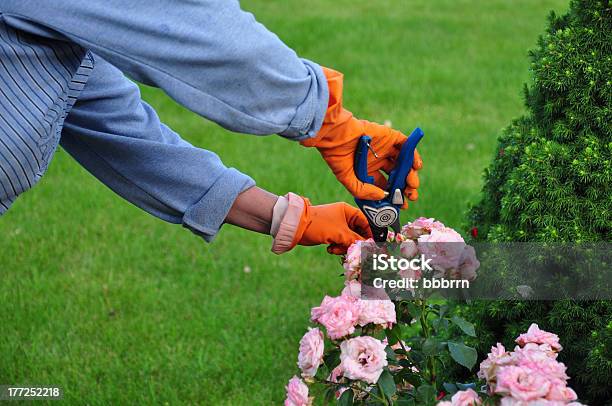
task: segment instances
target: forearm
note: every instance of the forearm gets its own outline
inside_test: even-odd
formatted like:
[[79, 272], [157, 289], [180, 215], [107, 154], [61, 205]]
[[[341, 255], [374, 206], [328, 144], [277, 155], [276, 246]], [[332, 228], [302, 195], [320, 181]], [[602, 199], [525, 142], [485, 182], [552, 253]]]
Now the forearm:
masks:
[[272, 246], [272, 252], [280, 254], [290, 250], [298, 241], [310, 221], [303, 221], [307, 211], [307, 200], [293, 193], [289, 193], [283, 196], [277, 196], [258, 187], [252, 187], [238, 195], [227, 216], [226, 222], [249, 230], [272, 235], [274, 239]]
[[257, 232], [266, 234], [270, 234], [275, 205], [280, 197], [258, 187], [254, 186], [239, 194], [233, 204], [226, 218], [227, 223], [246, 229]]

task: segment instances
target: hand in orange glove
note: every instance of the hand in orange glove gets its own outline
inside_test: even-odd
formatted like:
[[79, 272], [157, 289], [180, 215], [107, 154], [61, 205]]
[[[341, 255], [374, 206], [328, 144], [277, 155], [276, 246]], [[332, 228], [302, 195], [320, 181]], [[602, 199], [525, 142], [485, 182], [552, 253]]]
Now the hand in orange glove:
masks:
[[[395, 165], [395, 161], [403, 144], [407, 138], [404, 134], [382, 125], [355, 118], [351, 112], [342, 107], [342, 90], [343, 74], [330, 69], [322, 68], [328, 81], [329, 95], [328, 109], [321, 129], [315, 137], [300, 142], [306, 147], [316, 147], [337, 178], [347, 189], [354, 196], [361, 199], [372, 200], [379, 200], [385, 197], [383, 189], [386, 185], [386, 179], [382, 172], [389, 174]], [[369, 175], [374, 177], [376, 186], [364, 183], [358, 180], [354, 172], [354, 158], [358, 140], [363, 134], [372, 137], [371, 147], [378, 157], [370, 153], [368, 159]], [[404, 193], [408, 200], [415, 201], [418, 197], [419, 178], [416, 171], [422, 168], [422, 161], [420, 155], [415, 151], [413, 168], [407, 176], [407, 186]], [[407, 208], [407, 202], [405, 198], [403, 208]]]
[[360, 210], [345, 203], [336, 203], [316, 206], [312, 206], [308, 199], [289, 193], [285, 197], [281, 197], [274, 208], [271, 233], [275, 237], [272, 249], [273, 253], [280, 254], [288, 251], [297, 245], [310, 246], [324, 244], [328, 244], [327, 252], [338, 255], [346, 253], [348, 247], [356, 241], [372, 237], [367, 219]]

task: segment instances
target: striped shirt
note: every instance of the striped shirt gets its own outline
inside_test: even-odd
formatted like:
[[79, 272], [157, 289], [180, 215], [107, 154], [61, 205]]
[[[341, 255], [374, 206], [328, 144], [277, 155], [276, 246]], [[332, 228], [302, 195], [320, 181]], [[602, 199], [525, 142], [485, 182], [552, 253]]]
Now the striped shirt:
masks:
[[86, 50], [75, 44], [55, 41], [43, 41], [29, 34], [15, 30], [0, 21], [0, 214], [6, 211], [18, 195], [32, 187], [40, 178], [45, 171], [58, 144], [63, 123], [86, 83], [93, 66], [92, 56]]

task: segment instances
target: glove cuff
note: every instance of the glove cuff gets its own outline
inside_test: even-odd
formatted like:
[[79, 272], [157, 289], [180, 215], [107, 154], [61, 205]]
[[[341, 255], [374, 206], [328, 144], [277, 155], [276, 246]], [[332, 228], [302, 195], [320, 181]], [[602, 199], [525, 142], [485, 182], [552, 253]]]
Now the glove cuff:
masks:
[[327, 81], [329, 92], [329, 97], [328, 106], [323, 124], [336, 122], [342, 112], [343, 81], [343, 74], [335, 70], [323, 67], [323, 71]]
[[272, 248], [272, 252], [278, 255], [286, 252], [292, 249], [300, 239], [305, 230], [306, 222], [302, 220], [305, 219], [307, 215], [309, 203], [307, 199], [293, 193], [289, 193], [278, 200], [273, 211], [272, 227], [271, 232], [274, 236]]
[[328, 105], [325, 117], [321, 128], [315, 137], [300, 141], [301, 145], [308, 147], [316, 147], [323, 138], [330, 133], [330, 129], [353, 118], [352, 113], [342, 107], [343, 83], [343, 74], [330, 68], [322, 67], [323, 72], [327, 80], [329, 95]]

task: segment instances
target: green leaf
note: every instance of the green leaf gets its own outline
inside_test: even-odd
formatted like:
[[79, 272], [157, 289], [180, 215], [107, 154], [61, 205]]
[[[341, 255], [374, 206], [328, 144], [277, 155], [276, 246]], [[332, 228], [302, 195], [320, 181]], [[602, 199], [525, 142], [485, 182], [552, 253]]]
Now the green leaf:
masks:
[[449, 309], [449, 306], [447, 305], [442, 305], [440, 308], [439, 313], [439, 317], [442, 318], [445, 316]]
[[408, 368], [409, 369], [413, 366], [411, 362], [409, 360], [405, 359], [400, 359], [398, 364], [404, 368]]
[[389, 346], [393, 345], [400, 341], [401, 339], [401, 334], [402, 334], [400, 325], [396, 323], [392, 328], [393, 329], [386, 329], [385, 331]]
[[437, 393], [435, 387], [428, 385], [422, 385], [417, 389], [417, 393], [416, 397], [418, 405], [431, 405], [435, 403]]
[[403, 380], [407, 382], [416, 387], [422, 384], [422, 379], [420, 375], [413, 372], [409, 369], [405, 368], [403, 370], [398, 373], [399, 377]]
[[414, 400], [415, 399], [398, 399], [395, 403], [395, 405], [400, 406], [415, 406], [416, 404]]
[[398, 364], [397, 359], [396, 354], [392, 348], [388, 346], [384, 348], [387, 356], [387, 361], [390, 363]]
[[324, 402], [325, 405], [329, 404], [334, 401], [335, 401], [335, 388], [336, 387], [332, 386], [328, 388], [325, 393]]
[[406, 355], [409, 353], [402, 348], [398, 348], [394, 350], [393, 350], [395, 354], [400, 355]]
[[437, 354], [439, 349], [439, 342], [437, 339], [430, 337], [431, 338], [427, 338], [423, 344], [422, 351], [425, 356], [432, 356]]
[[457, 386], [455, 384], [446, 382], [447, 383], [443, 383], [443, 386], [447, 393], [452, 395], [453, 394], [457, 392], [458, 390]]
[[476, 337], [475, 329], [473, 324], [460, 317], [456, 315], [452, 317], [451, 322], [456, 325], [466, 334], [472, 337]]
[[382, 405], [383, 403], [378, 399], [376, 398], [383, 398], [383, 396], [380, 392], [379, 386], [374, 386], [369, 392], [370, 396], [368, 396], [367, 403], [365, 404], [370, 405], [370, 404], [374, 405]]
[[340, 350], [336, 348], [334, 349], [324, 356], [324, 362], [327, 367], [331, 370], [335, 368], [338, 364], [340, 360]]
[[434, 319], [432, 322], [432, 326], [438, 334], [442, 331], [446, 331], [448, 328], [449, 323], [447, 319]]
[[416, 351], [412, 350], [414, 351], [410, 351], [410, 357], [413, 362], [418, 365], [419, 364], [423, 362], [424, 358], [424, 357], [421, 351]]
[[392, 375], [388, 369], [385, 369], [380, 376], [377, 383], [383, 393], [387, 398], [391, 398], [396, 392], [396, 385]]
[[422, 311], [421, 308], [417, 307], [412, 301], [403, 301], [403, 302], [406, 306], [410, 314], [413, 318], [418, 319], [421, 315]]
[[471, 347], [469, 347], [462, 343], [448, 342], [448, 347], [452, 358], [461, 365], [471, 370], [475, 364], [477, 359], [477, 353], [475, 349]]
[[347, 389], [347, 390], [343, 392], [339, 399], [337, 404], [340, 406], [349, 406], [353, 405], [353, 402], [354, 394], [352, 389]]
[[459, 390], [464, 390], [471, 389], [476, 390], [476, 384], [474, 383], [468, 383], [466, 384], [458, 383], [456, 384]]

